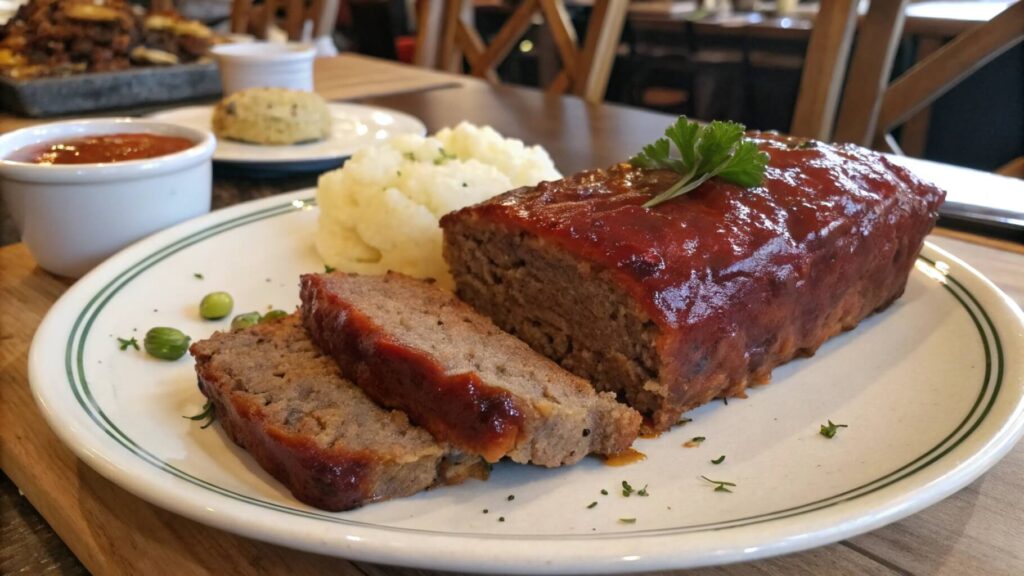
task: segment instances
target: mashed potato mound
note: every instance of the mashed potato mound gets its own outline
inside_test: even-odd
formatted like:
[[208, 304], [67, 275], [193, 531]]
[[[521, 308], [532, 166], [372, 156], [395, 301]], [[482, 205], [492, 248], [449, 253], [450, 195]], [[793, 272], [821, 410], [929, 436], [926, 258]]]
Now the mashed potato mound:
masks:
[[316, 247], [326, 264], [338, 270], [363, 274], [382, 274], [390, 270], [421, 278], [436, 278], [441, 286], [451, 289], [453, 282], [442, 256], [442, 234], [438, 221], [444, 214], [485, 200], [509, 190], [561, 177], [545, 150], [538, 146], [527, 147], [519, 140], [505, 138], [491, 128], [462, 123], [453, 129], [445, 128], [432, 137], [399, 136], [354, 154], [341, 169], [323, 174], [319, 179], [317, 197], [320, 210]]

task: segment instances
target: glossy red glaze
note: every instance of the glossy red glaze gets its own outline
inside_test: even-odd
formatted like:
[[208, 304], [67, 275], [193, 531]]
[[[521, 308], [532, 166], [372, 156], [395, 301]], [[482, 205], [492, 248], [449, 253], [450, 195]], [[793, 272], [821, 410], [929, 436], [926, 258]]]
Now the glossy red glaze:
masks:
[[79, 164], [108, 163], [152, 158], [167, 155], [185, 150], [195, 145], [194, 141], [184, 138], [148, 133], [119, 133], [70, 139], [29, 146], [15, 151], [7, 159], [13, 161], [40, 164]]
[[806, 148], [796, 147], [801, 141], [774, 135], [755, 135], [760, 148], [772, 157], [762, 186], [748, 190], [713, 178], [693, 192], [647, 209], [641, 205], [677, 179], [672, 172], [640, 170], [623, 163], [608, 170], [585, 171], [568, 178], [514, 191], [495, 201], [471, 209], [490, 219], [524, 229], [557, 243], [570, 252], [615, 271], [654, 320], [665, 329], [698, 322], [732, 305], [750, 288], [750, 277], [771, 274], [773, 281], [784, 281], [805, 269], [811, 252], [839, 236], [850, 234], [868, 235], [880, 224], [875, 217], [881, 204], [891, 204], [934, 216], [945, 194], [878, 154], [859, 147], [813, 144]]
[[438, 439], [494, 462], [515, 448], [524, 425], [524, 417], [514, 398], [505, 390], [484, 384], [476, 373], [448, 374], [428, 353], [398, 342], [369, 318], [337, 295], [322, 288], [323, 278], [318, 275], [304, 275], [301, 280], [303, 320], [312, 340], [325, 352], [337, 361], [343, 373], [379, 405], [404, 411], [414, 423], [426, 429]]
[[352, 452], [318, 447], [312, 439], [290, 434], [283, 429], [268, 426], [260, 404], [245, 396], [224, 397], [216, 391], [225, 388], [216, 383], [216, 375], [204, 361], [196, 363], [200, 389], [214, 403], [218, 421], [230, 438], [237, 444], [247, 450], [260, 465], [288, 488], [297, 499], [312, 506], [330, 511], [345, 511], [380, 498], [372, 492], [374, 477], [382, 466], [381, 462], [372, 455], [360, 451]]

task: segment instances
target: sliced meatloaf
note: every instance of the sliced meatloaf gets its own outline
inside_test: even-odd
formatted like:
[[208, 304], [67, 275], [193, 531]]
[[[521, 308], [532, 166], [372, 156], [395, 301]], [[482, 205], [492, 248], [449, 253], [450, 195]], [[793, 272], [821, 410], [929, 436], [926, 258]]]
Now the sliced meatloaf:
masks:
[[589, 453], [611, 454], [626, 449], [638, 435], [640, 414], [617, 402], [613, 394], [596, 394], [590, 385], [529, 348], [526, 344], [496, 328], [492, 322], [432, 283], [392, 273], [385, 276], [359, 276], [337, 273], [302, 276], [301, 283], [302, 314], [309, 334], [369, 396], [382, 405], [403, 410], [416, 423], [431, 431], [437, 438], [493, 461], [506, 456], [517, 462], [554, 466], [576, 462]]
[[403, 413], [378, 407], [357, 387], [342, 377], [334, 361], [320, 353], [308, 338], [296, 314], [280, 320], [229, 333], [220, 332], [191, 346], [201, 391], [214, 403], [218, 420], [230, 438], [253, 456], [260, 466], [285, 485], [299, 501], [333, 512], [350, 509], [371, 502], [409, 495], [437, 484], [459, 483], [469, 477], [486, 478], [487, 466], [478, 456], [467, 456], [435, 440], [428, 432], [411, 424]]
[[691, 192], [648, 209], [641, 205], [678, 179], [674, 172], [640, 169], [624, 164], [513, 191], [443, 217], [444, 253], [462, 299], [537, 350], [641, 411], [654, 431], [669, 428], [683, 412], [721, 396], [742, 396], [747, 385], [767, 382], [774, 367], [800, 355], [811, 355], [827, 338], [856, 326], [863, 318], [900, 297], [924, 238], [933, 226], [945, 193], [878, 154], [855, 146], [837, 146], [764, 134], [751, 136], [771, 158], [762, 186], [748, 189], [713, 179]]

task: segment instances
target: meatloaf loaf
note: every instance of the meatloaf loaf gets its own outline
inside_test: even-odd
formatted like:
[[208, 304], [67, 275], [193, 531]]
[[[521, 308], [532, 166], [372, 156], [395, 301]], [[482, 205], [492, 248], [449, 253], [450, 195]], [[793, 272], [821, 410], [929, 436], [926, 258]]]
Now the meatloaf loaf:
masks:
[[448, 293], [427, 282], [392, 273], [385, 276], [359, 276], [336, 273], [302, 276], [301, 283], [302, 314], [307, 331], [320, 348], [335, 358], [348, 376], [379, 404], [405, 411], [414, 422], [461, 449], [494, 461], [506, 456], [515, 461], [553, 467], [578, 461], [589, 453], [611, 454], [627, 449], [637, 435], [641, 420], [639, 413], [617, 402], [613, 394], [598, 394], [585, 382], [529, 348], [526, 344], [497, 329], [494, 324]]
[[642, 169], [623, 164], [517, 190], [444, 216], [444, 253], [455, 280], [458, 295], [503, 328], [603, 390], [613, 392], [645, 415], [647, 424], [657, 432], [671, 426], [683, 412], [721, 396], [742, 396], [747, 385], [768, 382], [772, 368], [799, 355], [811, 355], [827, 338], [856, 326], [863, 318], [900, 297], [924, 238], [934, 225], [944, 192], [876, 153], [851, 145], [836, 146], [766, 134], [751, 134], [751, 138], [771, 157], [761, 186], [748, 189], [713, 179], [688, 194], [646, 209], [641, 205], [679, 178], [674, 172]]
[[437, 484], [458, 483], [469, 477], [486, 478], [486, 464], [477, 456], [465, 456], [446, 445], [436, 442], [428, 432], [411, 424], [403, 413], [377, 407], [360, 389], [342, 377], [334, 361], [319, 352], [306, 335], [297, 314], [287, 318], [231, 333], [216, 333], [209, 339], [194, 343], [190, 351], [195, 358], [200, 390], [214, 403], [217, 418], [231, 439], [249, 452], [260, 465], [283, 484], [302, 502], [330, 511], [347, 510], [370, 502], [409, 495]]

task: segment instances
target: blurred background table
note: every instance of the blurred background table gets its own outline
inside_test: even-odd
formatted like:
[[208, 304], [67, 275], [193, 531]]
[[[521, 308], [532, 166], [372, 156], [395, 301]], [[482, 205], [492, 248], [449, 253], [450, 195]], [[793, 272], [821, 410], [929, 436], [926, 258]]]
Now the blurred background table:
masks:
[[[787, 14], [777, 14], [775, 2], [752, 2], [753, 10], [739, 10], [746, 2], [732, 1], [733, 11], [707, 11], [697, 1], [630, 1], [627, 21], [606, 97], [609, 101], [704, 119], [732, 119], [757, 129], [786, 131], [790, 127], [810, 35], [818, 10], [818, 2], [803, 2]], [[992, 171], [1024, 153], [1024, 47], [1017, 46], [989, 63], [897, 132], [897, 137], [908, 155]], [[913, 0], [906, 8], [903, 35], [895, 55], [894, 74], [908, 69], [957, 35], [987, 21], [1015, 2], [1007, 0], [957, 1]], [[538, 20], [498, 71], [504, 81], [534, 86], [546, 86], [557, 68], [557, 60], [546, 24]], [[485, 42], [493, 37], [518, 3], [508, 0], [476, 0], [476, 23]], [[576, 34], [583, 36], [594, 0], [565, 0]], [[862, 14], [868, 4], [861, 1]]]

